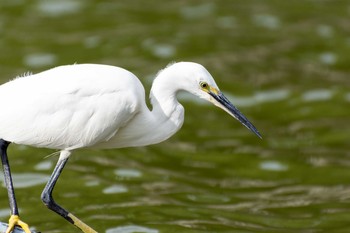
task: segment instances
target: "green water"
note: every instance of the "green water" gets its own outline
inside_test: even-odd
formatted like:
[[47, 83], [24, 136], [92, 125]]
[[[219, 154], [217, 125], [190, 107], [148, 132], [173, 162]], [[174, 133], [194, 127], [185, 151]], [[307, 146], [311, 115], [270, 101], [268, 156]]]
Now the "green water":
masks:
[[[62, 175], [54, 192], [55, 200], [100, 232], [114, 233], [145, 232], [151, 233], [174, 232], [226, 232], [331, 233], [350, 232], [350, 154], [349, 150], [350, 126], [350, 80], [349, 75], [350, 53], [350, 1], [324, 0], [284, 1], [278, 0], [158, 1], [80, 1], [76, 0], [50, 1], [1, 0], [0, 5], [0, 75], [2, 83], [28, 71], [38, 72], [57, 65], [77, 63], [101, 63], [121, 66], [134, 72], [142, 81], [148, 90], [157, 71], [172, 61], [188, 60], [201, 63], [212, 73], [221, 89], [259, 129], [263, 136], [262, 141], [224, 112], [210, 105], [182, 96], [182, 102], [186, 109], [186, 118], [182, 130], [169, 140], [158, 145], [140, 148], [101, 151], [81, 150], [74, 153]], [[9, 152], [21, 217], [33, 227], [43, 232], [80, 232], [51, 211], [41, 203], [40, 195], [58, 157], [44, 158], [55, 151], [12, 145]], [[7, 221], [9, 213], [6, 191], [4, 187], [0, 193], [0, 221]]]

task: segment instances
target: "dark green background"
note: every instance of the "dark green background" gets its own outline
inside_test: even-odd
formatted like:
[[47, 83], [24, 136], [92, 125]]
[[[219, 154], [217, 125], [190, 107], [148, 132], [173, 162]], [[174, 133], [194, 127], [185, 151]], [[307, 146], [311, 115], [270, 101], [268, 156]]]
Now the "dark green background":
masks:
[[[3, 83], [29, 71], [34, 73], [59, 65], [77, 63], [102, 63], [124, 67], [138, 76], [144, 84], [147, 92], [157, 71], [173, 61], [193, 61], [203, 64], [211, 73], [224, 93], [261, 131], [264, 140], [259, 139], [224, 112], [203, 102], [181, 95], [182, 102], [186, 109], [186, 118], [182, 130], [166, 142], [149, 147], [101, 151], [83, 150], [74, 153], [59, 181], [54, 194], [57, 201], [100, 232], [129, 232], [127, 226], [142, 227], [147, 233], [162, 232], [245, 232], [312, 233], [317, 232], [337, 233], [350, 231], [350, 161], [349, 142], [350, 92], [349, 88], [350, 40], [350, 2], [331, 0], [274, 0], [162, 1], [158, 0], [144, 1], [80, 1], [76, 0], [50, 1], [1, 0], [0, 5], [0, 78]], [[9, 152], [22, 219], [37, 229], [46, 233], [79, 231], [49, 210], [41, 203], [40, 194], [58, 156], [47, 157], [53, 150], [11, 145]], [[7, 221], [9, 213], [6, 190], [0, 191], [0, 220]]]

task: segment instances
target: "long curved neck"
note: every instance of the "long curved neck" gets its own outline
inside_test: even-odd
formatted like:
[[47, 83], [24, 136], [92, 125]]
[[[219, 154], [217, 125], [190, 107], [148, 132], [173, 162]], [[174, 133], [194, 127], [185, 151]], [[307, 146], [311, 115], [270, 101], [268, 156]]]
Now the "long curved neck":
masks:
[[160, 138], [164, 138], [161, 141], [165, 140], [171, 136], [178, 131], [181, 127], [183, 123], [184, 119], [184, 109], [182, 105], [177, 101], [176, 95], [178, 91], [169, 79], [169, 78], [160, 74], [155, 79], [152, 86], [150, 93], [150, 100], [152, 105], [152, 109], [150, 112], [154, 126], [153, 133], [158, 135]]
[[158, 143], [167, 139], [177, 132], [182, 126], [184, 118], [184, 107], [177, 101], [176, 96], [177, 91], [168, 79], [168, 76], [158, 75], [154, 81], [150, 93], [150, 98], [152, 106], [152, 110], [149, 110], [144, 101], [140, 99], [140, 109], [128, 123], [126, 127], [119, 128], [115, 135], [111, 137], [108, 141], [102, 142], [94, 147], [102, 148], [116, 148], [129, 147], [144, 146]]
[[147, 106], [143, 103], [140, 110], [128, 124], [126, 128], [120, 128], [116, 134], [108, 142], [102, 143], [100, 147], [105, 148], [114, 148], [144, 146], [158, 143], [167, 139], [177, 132], [182, 126], [184, 118], [184, 110], [182, 105], [177, 101], [176, 96], [177, 89], [172, 88], [173, 86], [169, 82], [167, 76], [158, 76], [154, 80], [150, 93], [150, 99], [152, 106], [152, 110], [149, 110]]
[[176, 98], [176, 94], [178, 90], [171, 88], [171, 84], [168, 82], [166, 82], [166, 78], [162, 78], [161, 76], [157, 76], [154, 81], [152, 87], [150, 91], [150, 99], [152, 107], [151, 113], [153, 114], [155, 118], [161, 118], [165, 117], [166, 118], [171, 119], [174, 112], [176, 112], [177, 107], [180, 105]]

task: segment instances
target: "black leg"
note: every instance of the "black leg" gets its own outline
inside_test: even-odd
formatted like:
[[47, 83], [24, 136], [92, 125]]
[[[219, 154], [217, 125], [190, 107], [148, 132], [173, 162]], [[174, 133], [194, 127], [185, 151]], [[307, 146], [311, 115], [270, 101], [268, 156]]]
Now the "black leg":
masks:
[[51, 210], [55, 212], [60, 215], [68, 221], [73, 224], [85, 233], [98, 233], [76, 217], [60, 206], [55, 202], [52, 196], [53, 190], [58, 179], [64, 167], [68, 160], [70, 153], [69, 151], [61, 151], [60, 157], [52, 174], [42, 193], [41, 198], [45, 205]]
[[11, 211], [11, 216], [9, 220], [9, 224], [6, 233], [12, 232], [15, 226], [18, 225], [22, 227], [22, 228], [26, 233], [30, 233], [30, 231], [28, 226], [29, 225], [19, 219], [19, 213], [16, 200], [15, 195], [13, 184], [10, 167], [7, 154], [7, 149], [10, 142], [0, 139], [0, 153], [2, 164], [4, 175], [4, 179], [5, 183], [8, 193], [9, 202]]
[[4, 175], [4, 179], [6, 187], [7, 188], [9, 201], [11, 212], [12, 215], [19, 215], [18, 210], [17, 204], [15, 196], [10, 168], [10, 167], [7, 155], [7, 149], [10, 142], [8, 142], [2, 139], [0, 139], [0, 140], [1, 159], [3, 168]]
[[72, 218], [71, 220], [68, 216], [69, 212], [64, 209], [57, 204], [56, 203], [53, 198], [52, 195], [53, 190], [58, 179], [64, 167], [68, 160], [68, 157], [63, 159], [59, 159], [53, 172], [41, 195], [41, 198], [45, 205], [51, 210], [57, 213], [63, 217], [70, 222], [73, 223]]

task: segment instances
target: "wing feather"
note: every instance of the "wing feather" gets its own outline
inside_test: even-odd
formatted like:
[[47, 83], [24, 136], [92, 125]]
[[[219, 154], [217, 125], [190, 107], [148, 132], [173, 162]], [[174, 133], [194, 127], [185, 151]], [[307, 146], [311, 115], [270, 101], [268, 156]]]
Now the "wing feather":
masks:
[[3, 102], [0, 115], [0, 137], [9, 141], [20, 144], [59, 149], [74, 149], [82, 147], [88, 147], [100, 142], [107, 141], [116, 134], [119, 128], [125, 126], [130, 119], [137, 113], [144, 98], [144, 90], [140, 82], [132, 73], [120, 68], [110, 66], [89, 64], [85, 65], [62, 66], [38, 74], [16, 79], [0, 86], [0, 98]]

